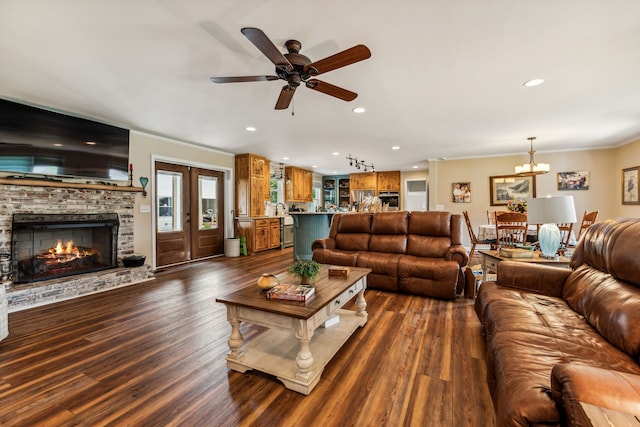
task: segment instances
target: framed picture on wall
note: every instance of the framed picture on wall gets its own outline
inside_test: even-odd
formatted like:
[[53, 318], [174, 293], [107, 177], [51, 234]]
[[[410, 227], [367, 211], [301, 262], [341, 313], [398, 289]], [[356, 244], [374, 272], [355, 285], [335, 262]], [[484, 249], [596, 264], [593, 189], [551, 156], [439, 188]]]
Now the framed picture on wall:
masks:
[[452, 197], [454, 203], [471, 203], [471, 197], [470, 182], [456, 182], [452, 184]]
[[510, 200], [524, 200], [528, 198], [536, 197], [536, 181], [534, 176], [502, 175], [504, 176], [493, 176], [489, 177], [490, 181], [490, 206], [498, 206], [507, 205]]
[[559, 191], [576, 190], [589, 190], [589, 171], [572, 171], [570, 172], [559, 172], [557, 175], [557, 188]]
[[623, 169], [622, 174], [622, 204], [631, 205], [640, 204], [639, 200], [638, 181], [639, 175], [639, 171], [640, 167], [636, 166], [631, 168]]

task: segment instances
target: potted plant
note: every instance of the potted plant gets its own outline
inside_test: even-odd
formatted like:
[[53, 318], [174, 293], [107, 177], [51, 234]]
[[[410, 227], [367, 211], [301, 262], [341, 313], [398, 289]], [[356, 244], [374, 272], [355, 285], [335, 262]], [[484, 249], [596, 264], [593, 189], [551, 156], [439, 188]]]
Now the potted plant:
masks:
[[289, 272], [294, 274], [300, 278], [300, 284], [309, 284], [313, 283], [315, 277], [319, 272], [321, 267], [319, 263], [315, 261], [311, 260], [304, 260], [296, 259], [293, 265], [291, 265], [288, 269]]

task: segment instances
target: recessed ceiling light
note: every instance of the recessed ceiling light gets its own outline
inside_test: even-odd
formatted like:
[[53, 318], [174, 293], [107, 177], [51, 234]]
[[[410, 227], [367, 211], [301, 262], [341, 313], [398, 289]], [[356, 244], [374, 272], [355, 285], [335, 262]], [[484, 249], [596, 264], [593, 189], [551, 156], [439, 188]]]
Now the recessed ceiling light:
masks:
[[338, 152], [333, 152], [332, 155], [337, 156], [341, 154]]
[[88, 145], [96, 145], [96, 142], [92, 141], [86, 141], [85, 144]]
[[353, 112], [357, 114], [361, 114], [365, 112], [366, 112], [366, 108], [362, 107], [356, 107], [352, 109]]
[[61, 147], [64, 145], [60, 143], [54, 143], [53, 145], [56, 147]]
[[316, 165], [312, 165], [312, 168], [318, 168], [318, 166]]
[[419, 166], [415, 165], [411, 167], [414, 169], [418, 169]]
[[392, 146], [392, 150], [399, 150], [400, 148], [400, 146]]
[[527, 81], [523, 83], [523, 86], [528, 87], [534, 87], [542, 84], [543, 82], [544, 84], [544, 79], [540, 78], [536, 78]]
[[285, 160], [289, 160], [291, 158], [287, 157], [284, 157], [281, 159]]
[[255, 127], [251, 126], [247, 126], [245, 129], [247, 130], [245, 131], [251, 132], [255, 132], [257, 129]]

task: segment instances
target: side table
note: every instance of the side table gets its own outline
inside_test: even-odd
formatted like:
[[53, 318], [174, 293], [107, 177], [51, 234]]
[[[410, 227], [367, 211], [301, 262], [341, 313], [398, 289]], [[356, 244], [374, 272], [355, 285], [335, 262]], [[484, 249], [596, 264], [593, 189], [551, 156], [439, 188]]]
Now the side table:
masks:
[[502, 261], [512, 261], [547, 265], [564, 268], [569, 268], [570, 262], [570, 258], [564, 256], [560, 256], [552, 259], [541, 257], [540, 252], [535, 251], [532, 258], [510, 258], [501, 256], [499, 250], [480, 250], [483, 275], [483, 279], [485, 282], [487, 278], [487, 274], [490, 270], [498, 272], [498, 264]]

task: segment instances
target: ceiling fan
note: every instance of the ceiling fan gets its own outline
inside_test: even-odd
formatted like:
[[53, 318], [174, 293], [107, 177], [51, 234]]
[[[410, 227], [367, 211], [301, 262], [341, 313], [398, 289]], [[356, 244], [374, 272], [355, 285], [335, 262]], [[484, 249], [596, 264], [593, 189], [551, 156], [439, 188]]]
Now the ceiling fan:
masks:
[[316, 76], [369, 58], [372, 54], [367, 47], [361, 44], [314, 62], [304, 55], [300, 54], [301, 44], [298, 40], [288, 40], [285, 44], [288, 53], [282, 54], [261, 29], [247, 27], [240, 30], [276, 67], [275, 71], [276, 75], [229, 77], [212, 77], [211, 81], [215, 83], [229, 83], [263, 81], [284, 80], [288, 83], [283, 87], [275, 106], [277, 110], [288, 108], [298, 86], [303, 83], [309, 88], [346, 101], [352, 101], [358, 96], [355, 92], [312, 78]]

